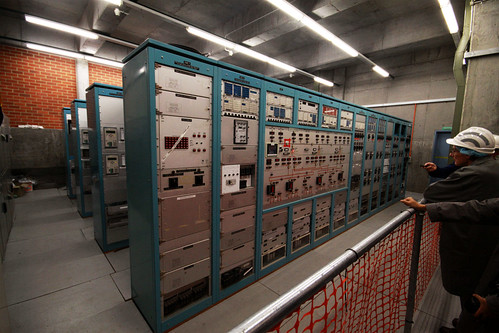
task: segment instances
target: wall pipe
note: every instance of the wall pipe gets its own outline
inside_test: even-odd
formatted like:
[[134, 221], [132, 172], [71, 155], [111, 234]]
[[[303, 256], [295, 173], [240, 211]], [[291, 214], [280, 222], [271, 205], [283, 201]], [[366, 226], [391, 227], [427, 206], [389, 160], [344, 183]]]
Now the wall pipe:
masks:
[[463, 27], [463, 33], [456, 51], [454, 59], [453, 71], [457, 86], [456, 101], [451, 135], [454, 136], [460, 131], [464, 100], [465, 88], [465, 75], [463, 65], [464, 54], [468, 46], [471, 30], [471, 6], [470, 1], [465, 1], [465, 7]]

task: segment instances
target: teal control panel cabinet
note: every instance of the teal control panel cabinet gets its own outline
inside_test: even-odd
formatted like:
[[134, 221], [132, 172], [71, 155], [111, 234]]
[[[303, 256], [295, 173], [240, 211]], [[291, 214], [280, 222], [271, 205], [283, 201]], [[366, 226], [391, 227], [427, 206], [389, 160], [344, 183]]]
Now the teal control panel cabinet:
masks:
[[92, 196], [92, 205], [95, 239], [104, 253], [128, 246], [128, 214], [126, 180], [125, 135], [123, 105], [123, 93], [121, 87], [113, 86], [94, 82], [86, 91], [89, 138]]
[[74, 176], [74, 191], [76, 196], [77, 206], [77, 210], [81, 217], [88, 217], [92, 216], [92, 203], [91, 180], [90, 158], [89, 141], [89, 133], [87, 115], [86, 100], [74, 99], [71, 104], [71, 128], [69, 132], [70, 154], [74, 157], [72, 161], [72, 176]]
[[74, 167], [74, 156], [70, 152], [70, 141], [71, 119], [71, 108], [67, 107], [62, 108], [63, 123], [65, 148], [66, 170], [66, 186], [67, 196], [71, 199], [75, 199], [76, 197], [74, 190], [75, 186]]
[[412, 123], [274, 79], [159, 42], [147, 40], [126, 58], [123, 70], [124, 88], [125, 128], [132, 298], [153, 330], [160, 333], [171, 328], [360, 222], [404, 196]]

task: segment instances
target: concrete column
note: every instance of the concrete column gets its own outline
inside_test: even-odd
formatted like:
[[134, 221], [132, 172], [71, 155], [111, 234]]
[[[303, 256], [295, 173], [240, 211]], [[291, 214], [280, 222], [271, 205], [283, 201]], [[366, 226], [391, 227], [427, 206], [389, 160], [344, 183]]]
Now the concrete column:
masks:
[[[497, 135], [499, 132], [499, 93], [499, 53], [495, 53], [471, 58], [468, 59], [468, 65], [462, 117], [461, 122], [461, 130], [473, 126], [478, 126], [485, 127]], [[473, 5], [472, 28], [470, 43], [470, 52], [493, 50], [499, 48], [499, 25], [497, 25], [497, 17], [499, 17], [499, 1], [488, 1]]]
[[81, 59], [76, 59], [76, 78], [77, 94], [77, 98], [79, 99], [86, 100], [86, 90], [89, 86], [89, 74], [88, 61]]

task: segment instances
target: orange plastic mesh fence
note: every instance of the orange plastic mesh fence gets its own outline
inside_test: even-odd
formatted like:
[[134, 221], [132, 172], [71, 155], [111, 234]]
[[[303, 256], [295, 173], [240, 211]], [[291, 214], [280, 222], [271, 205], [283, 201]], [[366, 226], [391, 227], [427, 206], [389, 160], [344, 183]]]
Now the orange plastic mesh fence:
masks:
[[[317, 332], [394, 332], [404, 325], [405, 321], [412, 249], [415, 216], [413, 216], [370, 250], [317, 293], [274, 328], [271, 332], [286, 333]], [[431, 223], [425, 215], [422, 235], [416, 297], [416, 306], [422, 298], [427, 287], [439, 262], [438, 247], [440, 223]]]

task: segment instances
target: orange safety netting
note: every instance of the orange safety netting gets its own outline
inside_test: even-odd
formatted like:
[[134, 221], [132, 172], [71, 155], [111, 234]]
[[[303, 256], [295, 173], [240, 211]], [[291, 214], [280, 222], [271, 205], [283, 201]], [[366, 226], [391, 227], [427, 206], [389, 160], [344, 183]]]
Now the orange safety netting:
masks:
[[[271, 331], [278, 333], [328, 332], [393, 332], [404, 326], [407, 307], [407, 300], [413, 240], [415, 215], [413, 216], [366, 253], [310, 299], [302, 305], [279, 324]], [[429, 222], [428, 216], [424, 218], [416, 293], [416, 307], [422, 298], [439, 262], [438, 247], [440, 224]]]

